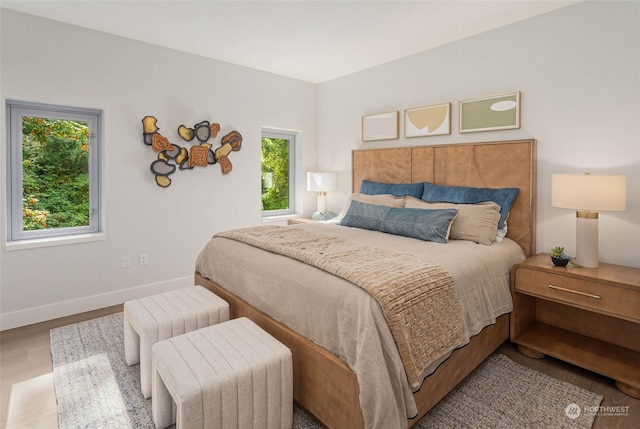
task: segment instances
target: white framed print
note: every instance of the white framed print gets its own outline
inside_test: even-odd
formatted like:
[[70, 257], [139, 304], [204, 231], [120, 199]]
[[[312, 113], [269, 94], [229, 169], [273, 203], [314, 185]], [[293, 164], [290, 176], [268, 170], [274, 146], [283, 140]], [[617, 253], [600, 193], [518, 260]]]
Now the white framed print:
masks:
[[386, 140], [399, 138], [398, 128], [399, 128], [399, 111], [389, 112], [362, 116], [362, 141], [366, 142], [371, 141]]

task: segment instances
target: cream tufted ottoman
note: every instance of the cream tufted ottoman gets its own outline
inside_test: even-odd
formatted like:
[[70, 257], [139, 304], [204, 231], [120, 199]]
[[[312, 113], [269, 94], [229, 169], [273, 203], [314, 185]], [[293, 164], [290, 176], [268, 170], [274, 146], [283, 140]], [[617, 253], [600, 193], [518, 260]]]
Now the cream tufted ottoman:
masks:
[[202, 286], [194, 286], [151, 296], [124, 303], [124, 344], [125, 358], [128, 365], [132, 365], [140, 362], [140, 374], [142, 395], [148, 399], [151, 395], [151, 348], [154, 343], [201, 328], [229, 320], [229, 304]]
[[291, 428], [293, 423], [293, 395], [292, 356], [290, 350], [247, 318], [239, 318], [156, 343], [152, 349], [153, 371], [153, 384], [152, 417], [157, 429], [165, 428], [176, 422], [177, 429], [198, 428], [215, 428], [274, 429]]

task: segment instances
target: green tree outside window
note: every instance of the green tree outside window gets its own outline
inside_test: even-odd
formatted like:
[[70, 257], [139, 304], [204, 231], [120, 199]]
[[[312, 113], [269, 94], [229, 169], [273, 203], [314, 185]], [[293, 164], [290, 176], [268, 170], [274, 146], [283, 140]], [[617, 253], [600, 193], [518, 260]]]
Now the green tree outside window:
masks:
[[285, 139], [262, 137], [262, 211], [289, 209], [289, 140]]
[[84, 226], [89, 225], [90, 217], [89, 180], [89, 128], [88, 123], [77, 121], [24, 116], [22, 121], [23, 217], [23, 230], [32, 230]]

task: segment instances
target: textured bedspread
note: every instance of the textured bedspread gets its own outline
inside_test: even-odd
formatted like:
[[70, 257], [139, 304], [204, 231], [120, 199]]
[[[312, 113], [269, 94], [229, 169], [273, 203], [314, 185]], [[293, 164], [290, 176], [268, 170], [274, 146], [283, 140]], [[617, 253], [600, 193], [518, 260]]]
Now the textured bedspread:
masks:
[[409, 382], [413, 385], [419, 384], [423, 373], [430, 364], [464, 343], [464, 325], [461, 306], [453, 277], [438, 264], [422, 258], [347, 240], [341, 237], [319, 234], [300, 229], [280, 226], [262, 226], [222, 232], [216, 235], [235, 240], [307, 263], [344, 279], [364, 289], [378, 301], [397, 345]]
[[[369, 293], [348, 281], [300, 261], [221, 236], [214, 236], [204, 247], [196, 261], [196, 271], [317, 344], [347, 363], [357, 376], [360, 392], [360, 401], [367, 428], [406, 428], [407, 419], [417, 412], [412, 392], [420, 388], [421, 380], [433, 372], [449, 353], [430, 365], [420, 377], [420, 383], [409, 383], [396, 343], [379, 304]], [[453, 276], [463, 310], [464, 328], [464, 344], [484, 327], [495, 322], [495, 318], [512, 310], [512, 305], [509, 287], [509, 272], [512, 265], [525, 259], [523, 253], [517, 244], [510, 240], [485, 246], [459, 240], [451, 241], [447, 244], [432, 243], [383, 233], [317, 222], [287, 227], [293, 229], [301, 229], [396, 252], [404, 257], [420, 258], [438, 263]], [[377, 263], [384, 268], [384, 261]]]

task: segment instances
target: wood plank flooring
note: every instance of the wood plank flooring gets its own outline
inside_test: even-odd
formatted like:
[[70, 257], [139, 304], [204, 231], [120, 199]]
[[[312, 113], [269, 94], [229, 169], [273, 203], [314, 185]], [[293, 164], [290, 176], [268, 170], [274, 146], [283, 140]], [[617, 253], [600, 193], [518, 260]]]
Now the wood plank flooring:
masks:
[[[1, 427], [12, 429], [57, 428], [57, 407], [53, 382], [49, 331], [54, 328], [123, 311], [121, 305], [94, 311], [1, 332], [0, 341]], [[627, 410], [616, 416], [599, 414], [595, 420], [594, 429], [613, 429], [640, 428], [640, 400], [632, 398], [619, 391], [614, 385], [612, 380], [549, 357], [540, 360], [528, 358], [518, 353], [514, 345], [508, 342], [500, 347], [499, 351], [519, 363], [538, 371], [597, 393], [603, 396], [602, 407], [619, 407], [618, 410]]]

